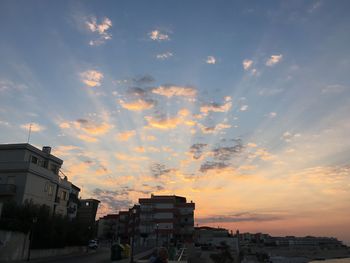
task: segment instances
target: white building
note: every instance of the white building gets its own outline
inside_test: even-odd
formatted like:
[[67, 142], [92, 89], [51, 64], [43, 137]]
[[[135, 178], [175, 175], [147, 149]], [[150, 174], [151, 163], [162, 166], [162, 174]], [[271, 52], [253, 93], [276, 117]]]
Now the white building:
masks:
[[72, 185], [67, 179], [67, 177], [59, 177], [59, 171], [63, 163], [62, 160], [51, 154], [51, 147], [45, 147], [41, 150], [29, 144], [0, 144], [0, 203], [9, 200], [13, 200], [20, 204], [31, 201], [36, 204], [48, 206], [52, 213], [67, 215], [67, 206]]

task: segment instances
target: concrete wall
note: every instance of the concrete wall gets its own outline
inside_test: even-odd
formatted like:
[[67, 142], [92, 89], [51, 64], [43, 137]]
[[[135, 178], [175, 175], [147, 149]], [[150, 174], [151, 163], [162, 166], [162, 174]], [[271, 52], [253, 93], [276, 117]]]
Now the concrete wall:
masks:
[[[6, 231], [0, 230], [0, 262], [5, 262], [26, 260], [28, 255], [29, 241], [29, 235], [18, 232]], [[31, 251], [30, 259], [36, 259], [53, 257], [73, 254], [77, 254], [87, 252], [87, 246], [78, 246], [76, 247], [69, 247], [53, 249], [35, 249]]]
[[0, 260], [1, 262], [5, 261], [22, 260], [26, 259], [28, 251], [29, 243], [29, 235], [24, 234], [20, 232], [18, 232], [6, 231], [0, 230]]
[[69, 247], [53, 249], [39, 249], [31, 250], [31, 254], [30, 258], [32, 259], [36, 259], [53, 257], [66, 255], [77, 254], [87, 252], [87, 247], [85, 246], [78, 246], [76, 247]]

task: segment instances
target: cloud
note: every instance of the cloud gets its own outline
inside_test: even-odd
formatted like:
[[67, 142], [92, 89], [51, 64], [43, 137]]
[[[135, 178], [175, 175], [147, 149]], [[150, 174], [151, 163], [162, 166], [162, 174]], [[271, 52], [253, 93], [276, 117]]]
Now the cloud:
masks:
[[175, 170], [167, 168], [164, 164], [157, 163], [153, 163], [150, 167], [150, 171], [153, 177], [158, 178], [164, 175], [168, 174], [173, 171]]
[[77, 151], [80, 151], [81, 149], [80, 147], [73, 145], [63, 145], [55, 147], [54, 146], [53, 151], [54, 155], [59, 156], [68, 156], [72, 154]]
[[282, 60], [283, 56], [284, 55], [280, 54], [278, 55], [271, 55], [269, 59], [266, 61], [266, 65], [269, 66], [273, 66], [278, 63]]
[[129, 130], [131, 131], [126, 131], [118, 133], [116, 137], [117, 140], [122, 141], [127, 141], [132, 137], [136, 135], [136, 132], [133, 130]]
[[212, 133], [216, 133], [224, 129], [232, 128], [230, 124], [220, 123], [219, 124], [212, 126], [205, 126], [201, 124], [198, 124], [199, 128], [201, 129], [202, 133], [208, 134]]
[[0, 126], [3, 126], [10, 127], [11, 125], [9, 122], [3, 121], [0, 120]]
[[264, 161], [266, 161], [275, 160], [276, 158], [277, 157], [273, 155], [267, 151], [267, 149], [262, 148], [258, 148], [254, 153], [249, 156], [251, 158], [255, 158], [257, 157]]
[[137, 87], [131, 87], [127, 89], [127, 94], [133, 96], [141, 97], [145, 97], [147, 93], [148, 92], [144, 89]]
[[190, 148], [190, 153], [193, 154], [193, 158], [195, 159], [199, 159], [202, 155], [204, 148], [207, 147], [207, 144], [199, 143], [195, 143], [197, 144], [193, 144]]
[[30, 128], [31, 132], [40, 132], [46, 129], [45, 127], [37, 123], [36, 123], [32, 122], [34, 123], [29, 123], [23, 124], [20, 126], [22, 129], [29, 130]]
[[247, 146], [251, 148], [253, 148], [257, 147], [257, 144], [253, 143], [248, 143]]
[[108, 40], [112, 39], [112, 35], [108, 31], [112, 26], [112, 22], [109, 18], [105, 17], [99, 25], [97, 21], [96, 17], [93, 17], [86, 21], [87, 28], [92, 32], [98, 34], [98, 38], [89, 42], [89, 45], [94, 46], [100, 45], [104, 43], [107, 39]]
[[232, 104], [231, 100], [226, 100], [226, 102], [222, 104], [216, 103], [215, 102], [211, 103], [204, 104], [200, 107], [200, 111], [203, 113], [214, 112], [226, 112], [230, 110], [232, 106]]
[[138, 156], [130, 155], [122, 153], [115, 153], [115, 155], [116, 159], [124, 161], [128, 161], [135, 162], [145, 161], [149, 159], [148, 157], [142, 156]]
[[329, 85], [323, 88], [322, 91], [323, 94], [336, 93], [340, 93], [344, 91], [346, 89], [345, 86], [337, 84], [332, 84], [334, 85]]
[[90, 70], [83, 72], [80, 74], [82, 82], [88, 86], [91, 87], [96, 87], [101, 86], [101, 82], [104, 76], [101, 72], [94, 70]]
[[267, 116], [270, 118], [275, 118], [277, 115], [277, 113], [275, 112], [270, 112]]
[[201, 165], [199, 171], [203, 173], [205, 173], [211, 170], [220, 170], [225, 169], [229, 167], [229, 164], [227, 164], [223, 162], [217, 162], [207, 161], [202, 164]]
[[158, 30], [154, 30], [149, 33], [148, 34], [150, 38], [151, 39], [155, 41], [166, 41], [170, 40], [170, 39], [169, 35], [165, 33]]
[[164, 116], [159, 116], [155, 117], [151, 116], [145, 116], [146, 121], [147, 119], [148, 125], [146, 128], [154, 128], [158, 129], [165, 130], [173, 129], [180, 125], [193, 126], [197, 124], [196, 122], [189, 118], [190, 112], [190, 111], [184, 108], [184, 109], [179, 110], [176, 116], [172, 117]]
[[248, 71], [246, 70], [249, 70], [253, 65], [253, 60], [245, 59], [245, 61], [244, 59], [242, 63], [244, 70]]
[[26, 85], [22, 84], [18, 84], [13, 82], [9, 80], [0, 80], [0, 92], [7, 91], [22, 91], [29, 88]]
[[130, 192], [126, 189], [116, 190], [114, 191], [106, 189], [96, 188], [92, 191], [93, 196], [101, 202], [101, 205], [106, 205], [108, 210], [108, 211], [112, 212], [116, 211], [125, 210], [132, 206], [133, 205], [133, 201], [128, 197], [128, 192]]
[[122, 100], [119, 100], [120, 105], [124, 108], [131, 111], [141, 111], [150, 109], [154, 107], [157, 103], [155, 100], [149, 99], [140, 99], [130, 102], [126, 102]]
[[142, 135], [141, 138], [143, 141], [156, 141], [157, 139], [155, 136], [151, 135]]
[[243, 213], [238, 213], [230, 215], [221, 215], [209, 217], [205, 217], [199, 218], [196, 221], [202, 224], [207, 223], [221, 223], [240, 222], [263, 222], [270, 221], [283, 220], [285, 215], [281, 214], [271, 213], [270, 215], [269, 213], [265, 214], [256, 213], [242, 212]]
[[76, 127], [75, 128], [82, 130], [91, 135], [101, 135], [105, 134], [113, 127], [112, 125], [105, 122], [100, 123], [96, 123], [86, 119], [78, 119], [72, 124]]
[[248, 105], [243, 105], [240, 107], [240, 111], [247, 111], [248, 109]]
[[168, 85], [164, 85], [152, 89], [152, 93], [168, 97], [169, 98], [174, 97], [172, 96], [177, 96], [192, 97], [196, 96], [197, 92], [197, 90], [193, 87], [184, 86]]
[[316, 1], [316, 3], [315, 1], [309, 9], [308, 12], [311, 13], [318, 9], [322, 6], [322, 2], [320, 1]]
[[156, 55], [156, 58], [161, 60], [165, 60], [173, 56], [173, 53], [171, 52], [164, 52], [166, 53], [161, 53]]
[[142, 76], [138, 76], [133, 78], [132, 81], [138, 85], [149, 84], [154, 82], [155, 80], [153, 76], [149, 75], [144, 75]]
[[177, 117], [170, 118], [166, 117], [157, 118], [149, 116], [144, 117], [147, 121], [149, 126], [154, 128], [164, 130], [173, 129], [177, 127], [181, 122], [181, 120]]
[[216, 64], [216, 58], [213, 56], [208, 56], [206, 60], [206, 63], [209, 64]]
[[78, 134], [77, 137], [82, 140], [86, 142], [92, 142], [94, 143], [98, 141], [98, 139], [94, 137], [84, 134]]
[[146, 152], [146, 149], [142, 146], [137, 146], [139, 147], [135, 147], [134, 150], [135, 152], [142, 153]]
[[301, 136], [301, 134], [299, 133], [292, 133], [288, 131], [286, 131], [286, 133], [285, 131], [281, 137], [281, 139], [287, 142], [291, 142], [292, 140]]
[[227, 147], [228, 146], [215, 148], [212, 151], [214, 159], [222, 161], [227, 161], [233, 158], [234, 155], [242, 153], [242, 152], [244, 148], [240, 141], [238, 144], [233, 146]]

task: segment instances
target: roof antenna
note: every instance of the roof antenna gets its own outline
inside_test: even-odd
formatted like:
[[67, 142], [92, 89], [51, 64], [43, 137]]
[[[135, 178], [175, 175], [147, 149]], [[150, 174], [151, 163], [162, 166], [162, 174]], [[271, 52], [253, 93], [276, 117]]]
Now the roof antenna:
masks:
[[31, 132], [32, 124], [31, 122], [29, 126], [28, 136], [27, 143], [29, 144]]

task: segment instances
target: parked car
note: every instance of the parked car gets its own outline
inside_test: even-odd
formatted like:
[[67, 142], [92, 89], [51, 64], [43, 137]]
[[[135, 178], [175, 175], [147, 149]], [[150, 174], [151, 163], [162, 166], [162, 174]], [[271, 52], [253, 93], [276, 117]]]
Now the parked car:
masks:
[[98, 248], [98, 244], [97, 240], [90, 240], [88, 244], [88, 248], [93, 249], [97, 249]]

